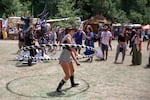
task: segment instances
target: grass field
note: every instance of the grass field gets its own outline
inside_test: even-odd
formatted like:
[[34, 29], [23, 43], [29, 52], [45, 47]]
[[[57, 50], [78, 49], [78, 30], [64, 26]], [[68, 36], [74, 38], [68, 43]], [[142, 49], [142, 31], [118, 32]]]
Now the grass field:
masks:
[[[148, 58], [149, 54], [146, 48], [146, 42], [143, 43], [142, 58], [142, 65], [136, 66], [131, 66], [131, 58], [132, 58], [129, 54], [130, 49], [128, 49], [124, 63], [125, 64], [113, 64], [115, 56], [117, 42], [112, 40], [113, 51], [109, 51], [109, 56], [107, 61], [97, 61], [95, 56], [93, 63], [85, 62], [81, 61], [81, 66], [77, 67], [75, 64], [75, 80], [80, 83], [80, 86], [75, 88], [70, 88], [70, 80], [65, 84], [63, 88], [65, 95], [60, 95], [55, 92], [58, 83], [64, 75], [58, 61], [54, 61], [40, 62], [30, 67], [20, 63], [15, 59], [17, 55], [16, 53], [18, 49], [17, 41], [7, 40], [1, 40], [0, 43], [0, 100], [150, 100], [150, 69], [144, 68], [148, 62]], [[95, 45], [97, 49], [97, 44], [95, 44]], [[119, 57], [121, 59], [121, 53]]]

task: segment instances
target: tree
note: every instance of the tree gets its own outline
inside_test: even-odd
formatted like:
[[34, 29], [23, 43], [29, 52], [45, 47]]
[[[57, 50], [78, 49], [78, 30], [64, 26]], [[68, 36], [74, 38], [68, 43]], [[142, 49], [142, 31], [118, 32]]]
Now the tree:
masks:
[[143, 24], [150, 24], [150, 7], [147, 7], [145, 10], [145, 14], [143, 16]]
[[126, 23], [130, 22], [128, 21], [135, 23], [146, 23], [150, 22], [149, 19], [149, 10], [150, 0], [0, 0], [0, 17], [6, 18], [9, 16], [32, 16], [36, 17], [44, 11], [42, 10], [46, 10], [47, 13], [48, 11], [49, 18], [56, 18], [80, 16], [82, 19], [83, 20], [89, 19], [92, 16], [98, 15], [96, 14], [102, 15], [113, 22]]
[[143, 23], [142, 14], [135, 11], [130, 10], [132, 11], [130, 11], [130, 16], [129, 17], [131, 21], [131, 23]]
[[62, 0], [58, 3], [57, 8], [58, 6], [58, 12], [56, 16], [58, 18], [69, 18], [69, 20], [65, 21], [67, 22], [63, 24], [65, 25], [61, 25], [64, 23], [60, 23], [60, 25], [64, 26], [62, 27], [66, 26], [64, 27], [71, 26], [76, 27], [78, 24], [77, 20], [76, 22], [76, 17], [78, 17], [79, 13], [80, 10], [78, 9], [73, 8], [75, 7], [75, 0]]
[[90, 0], [76, 0], [76, 5], [75, 3], [76, 6], [75, 7], [76, 9], [80, 8], [80, 13], [82, 16], [81, 15], [82, 20], [84, 20], [89, 19], [92, 15], [92, 11], [91, 7], [92, 9], [91, 4], [92, 0], [91, 1], [90, 3]]
[[20, 0], [21, 5], [20, 8], [17, 13], [18, 13], [18, 16], [26, 16], [27, 17], [32, 16], [32, 4], [31, 0]]
[[32, 0], [32, 10], [34, 17], [37, 17], [41, 12], [42, 14], [42, 12], [45, 8], [49, 14], [49, 15], [52, 19], [56, 14], [57, 12], [58, 14], [58, 7], [57, 9], [58, 2], [61, 0]]
[[15, 15], [13, 16], [17, 15], [17, 13], [22, 5], [21, 4], [19, 1], [20, 0], [0, 0], [0, 17], [2, 17], [2, 16], [7, 18], [9, 16]]
[[74, 17], [78, 15], [79, 13], [79, 9], [76, 9], [74, 8], [75, 4], [75, 0], [62, 0], [58, 3], [57, 8], [58, 8], [58, 12], [57, 16], [61, 18], [64, 17]]

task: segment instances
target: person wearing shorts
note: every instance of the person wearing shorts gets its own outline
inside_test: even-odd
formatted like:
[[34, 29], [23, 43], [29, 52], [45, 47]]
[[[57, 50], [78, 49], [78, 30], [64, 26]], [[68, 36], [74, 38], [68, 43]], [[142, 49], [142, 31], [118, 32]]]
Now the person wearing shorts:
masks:
[[104, 30], [101, 34], [101, 43], [103, 56], [104, 58], [101, 60], [107, 60], [108, 54], [108, 50], [109, 42], [112, 37], [112, 35], [110, 31], [108, 30], [108, 26], [104, 26]]
[[[58, 93], [62, 93], [61, 87], [62, 89], [62, 87], [70, 77], [71, 85], [71, 87], [75, 87], [79, 85], [79, 84], [74, 82], [74, 67], [72, 61], [72, 57], [78, 67], [80, 64], [77, 60], [76, 58], [77, 54], [76, 50], [75, 49], [68, 46], [65, 46], [65, 48], [64, 46], [60, 55], [59, 61], [62, 68], [65, 74], [65, 77], [60, 81], [56, 90]], [[66, 34], [64, 38], [62, 39], [62, 43], [67, 44], [72, 44], [72, 42], [73, 38], [72, 38], [74, 34], [74, 29], [72, 28], [67, 28], [66, 30]]]

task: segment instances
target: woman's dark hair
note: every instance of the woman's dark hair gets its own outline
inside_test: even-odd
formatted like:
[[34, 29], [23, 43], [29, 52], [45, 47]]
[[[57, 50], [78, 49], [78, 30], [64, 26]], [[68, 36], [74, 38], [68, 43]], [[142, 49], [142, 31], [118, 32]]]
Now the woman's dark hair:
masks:
[[123, 34], [126, 38], [127, 34], [126, 31], [128, 30], [125, 28], [123, 30]]
[[75, 29], [71, 27], [67, 27], [65, 30], [65, 34], [68, 34], [71, 30], [75, 30]]
[[89, 29], [90, 32], [93, 32], [93, 27], [92, 29], [91, 25], [87, 25], [86, 29]]
[[[139, 30], [138, 28], [137, 32], [139, 36], [141, 39], [142, 36], [140, 28]], [[139, 32], [140, 33], [138, 33], [138, 32]]]

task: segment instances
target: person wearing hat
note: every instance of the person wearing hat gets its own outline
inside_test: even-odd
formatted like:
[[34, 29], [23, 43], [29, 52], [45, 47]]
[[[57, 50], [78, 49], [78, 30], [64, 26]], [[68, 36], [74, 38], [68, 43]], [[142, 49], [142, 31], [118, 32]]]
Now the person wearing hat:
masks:
[[[59, 62], [65, 74], [65, 77], [60, 81], [56, 90], [58, 93], [62, 93], [62, 89], [61, 89], [62, 87], [70, 77], [71, 85], [71, 87], [75, 87], [79, 85], [79, 84], [74, 82], [74, 67], [72, 61], [72, 57], [75, 62], [77, 66], [80, 66], [80, 64], [77, 60], [76, 58], [77, 54], [76, 50], [74, 48], [66, 46], [67, 47], [63, 47], [63, 49], [60, 55]], [[67, 44], [72, 44], [73, 42], [73, 36], [75, 32], [75, 30], [73, 28], [69, 27], [70, 28], [66, 28], [66, 34], [62, 40], [62, 43]]]

